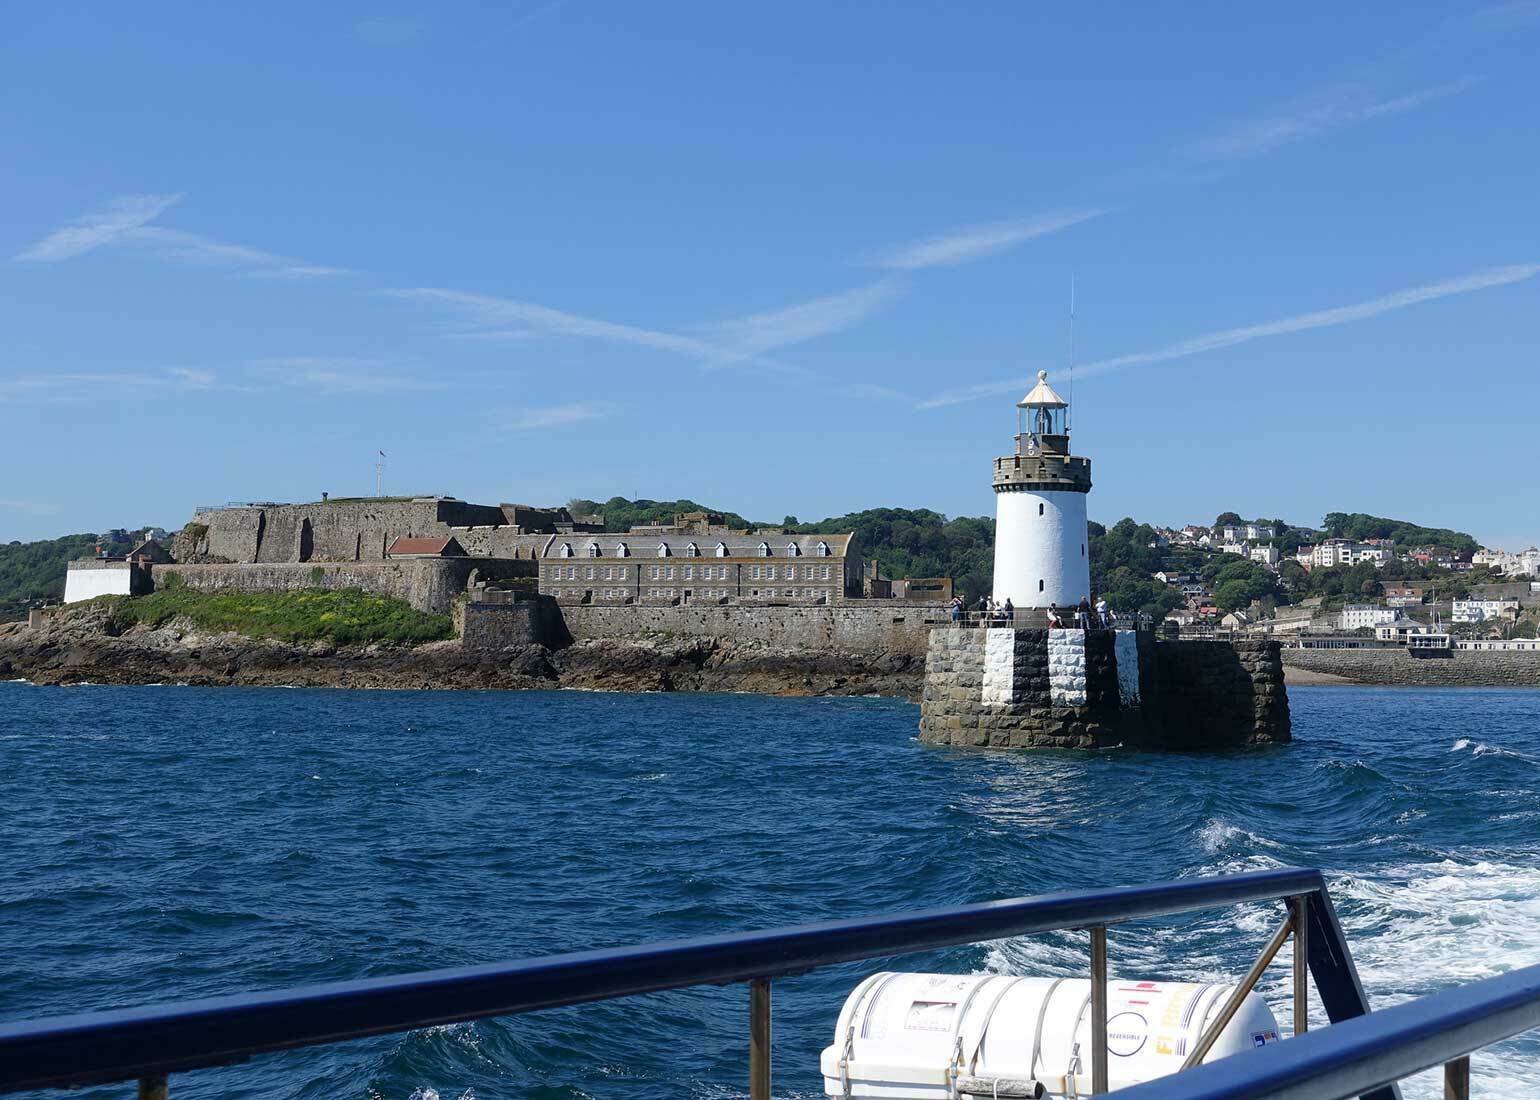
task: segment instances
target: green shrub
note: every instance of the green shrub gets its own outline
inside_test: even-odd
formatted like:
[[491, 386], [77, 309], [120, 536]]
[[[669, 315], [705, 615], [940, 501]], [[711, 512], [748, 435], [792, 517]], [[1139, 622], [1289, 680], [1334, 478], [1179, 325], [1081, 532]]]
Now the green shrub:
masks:
[[324, 569], [320, 566], [314, 566], [310, 571], [310, 578], [313, 584], [319, 586], [324, 579], [325, 575]]
[[155, 627], [183, 615], [201, 630], [230, 631], [253, 637], [296, 642], [329, 642], [335, 644], [370, 644], [411, 645], [453, 637], [451, 616], [426, 614], [395, 598], [376, 595], [354, 588], [336, 590], [312, 589], [284, 592], [202, 592], [182, 586], [170, 586], [151, 595], [137, 598], [106, 597], [113, 602], [112, 622], [119, 630], [140, 623]]

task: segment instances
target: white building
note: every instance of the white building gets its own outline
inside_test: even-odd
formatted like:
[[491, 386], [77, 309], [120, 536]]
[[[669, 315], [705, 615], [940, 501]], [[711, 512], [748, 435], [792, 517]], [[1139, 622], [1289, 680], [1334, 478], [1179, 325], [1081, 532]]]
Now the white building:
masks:
[[1281, 554], [1277, 547], [1270, 545], [1258, 545], [1251, 548], [1249, 556], [1251, 560], [1269, 567], [1277, 566], [1281, 560]]
[[1277, 537], [1276, 528], [1270, 525], [1246, 524], [1244, 530], [1246, 539], [1253, 541], [1261, 539], [1271, 539]]
[[1517, 616], [1520, 606], [1517, 598], [1500, 598], [1498, 599], [1476, 599], [1456, 600], [1452, 602], [1451, 617], [1454, 622], [1477, 623], [1488, 621], [1505, 616]]
[[1086, 503], [1091, 484], [1089, 459], [1070, 455], [1067, 421], [1068, 404], [1047, 384], [1047, 371], [1039, 371], [1037, 384], [1018, 404], [1018, 429], [1014, 454], [994, 459], [993, 487], [998, 499], [994, 563], [993, 598], [1000, 604], [1009, 599], [1016, 608], [1072, 607], [1090, 596]]
[[1426, 624], [1410, 619], [1400, 619], [1393, 622], [1382, 624], [1375, 627], [1377, 640], [1405, 643], [1410, 636], [1432, 634], [1432, 628]]
[[1345, 631], [1367, 628], [1374, 628], [1395, 622], [1402, 617], [1401, 609], [1368, 604], [1344, 606], [1340, 619], [1340, 628]]
[[1238, 555], [1244, 557], [1249, 557], [1252, 548], [1249, 543], [1245, 542], [1236, 543], [1227, 541], [1220, 546], [1221, 552]]
[[139, 567], [121, 558], [116, 560], [86, 559], [70, 562], [67, 567], [64, 604], [80, 602], [104, 595], [134, 595], [141, 591], [138, 581]]

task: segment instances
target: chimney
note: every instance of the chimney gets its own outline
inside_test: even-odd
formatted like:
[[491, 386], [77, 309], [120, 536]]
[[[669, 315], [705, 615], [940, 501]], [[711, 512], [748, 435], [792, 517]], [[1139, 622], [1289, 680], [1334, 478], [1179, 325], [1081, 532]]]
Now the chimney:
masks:
[[323, 503], [328, 501], [329, 494], [327, 491], [322, 491], [321, 496]]

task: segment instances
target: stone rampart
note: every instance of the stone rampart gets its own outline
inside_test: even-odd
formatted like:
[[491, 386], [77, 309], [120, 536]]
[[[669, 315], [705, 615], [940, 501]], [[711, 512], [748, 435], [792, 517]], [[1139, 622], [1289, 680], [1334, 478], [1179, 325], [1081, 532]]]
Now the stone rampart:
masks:
[[512, 602], [486, 603], [481, 602], [457, 603], [453, 613], [462, 648], [471, 652], [488, 653], [507, 648], [536, 644], [555, 646], [565, 640], [565, 631], [560, 614], [553, 600], [544, 596]]
[[1328, 674], [1366, 685], [1463, 687], [1469, 686], [1518, 687], [1540, 687], [1540, 651], [1453, 650], [1448, 656], [1414, 656], [1404, 648], [1374, 649], [1289, 649], [1283, 650], [1282, 660], [1286, 667]]
[[942, 627], [930, 632], [921, 718], [921, 740], [962, 747], [1038, 747], [1089, 748], [1119, 743], [1165, 748], [1210, 748], [1290, 740], [1290, 724], [1277, 643], [1159, 642], [1148, 632]]
[[560, 609], [574, 641], [656, 634], [718, 638], [743, 643], [757, 643], [812, 652], [834, 652], [864, 654], [891, 653], [923, 657], [932, 625], [949, 621], [945, 606], [759, 606], [725, 605], [639, 606], [565, 605]]
[[[276, 563], [382, 561], [390, 543], [399, 537], [443, 537], [484, 526], [489, 530], [504, 522], [501, 509], [445, 498], [396, 499], [382, 498], [228, 508], [201, 513], [177, 538], [172, 549], [177, 561], [204, 563]], [[528, 556], [497, 552], [509, 549], [497, 537], [487, 536], [484, 556]]]
[[312, 588], [336, 589], [351, 588], [402, 599], [418, 610], [436, 614], [449, 613], [457, 596], [465, 590], [473, 570], [484, 580], [504, 580], [535, 575], [536, 562], [460, 558], [324, 563], [203, 564], [155, 566], [154, 575], [157, 588], [176, 582], [201, 591], [290, 591]]

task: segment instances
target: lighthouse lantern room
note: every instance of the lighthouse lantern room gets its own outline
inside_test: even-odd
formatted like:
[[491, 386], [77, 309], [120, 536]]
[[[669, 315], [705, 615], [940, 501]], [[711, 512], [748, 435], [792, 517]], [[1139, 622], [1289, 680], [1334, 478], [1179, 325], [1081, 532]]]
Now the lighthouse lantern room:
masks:
[[1047, 371], [1039, 371], [1037, 384], [1019, 403], [1015, 454], [994, 459], [993, 487], [997, 495], [993, 598], [1002, 605], [1008, 598], [1016, 608], [1073, 607], [1089, 596], [1089, 566], [1087, 537], [1086, 498], [1091, 486], [1089, 459], [1071, 455], [1067, 420], [1068, 404], [1047, 382]]

